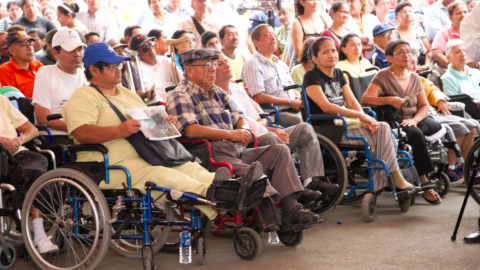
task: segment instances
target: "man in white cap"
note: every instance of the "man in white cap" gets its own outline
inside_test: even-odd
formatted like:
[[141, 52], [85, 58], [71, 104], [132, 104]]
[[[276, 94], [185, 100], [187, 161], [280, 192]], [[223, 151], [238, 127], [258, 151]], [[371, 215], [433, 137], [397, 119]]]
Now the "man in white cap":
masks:
[[[64, 145], [70, 143], [67, 134], [67, 128], [63, 120], [47, 121], [47, 115], [60, 113], [61, 107], [68, 101], [74, 90], [80, 87], [87, 82], [84, 74], [81, 69], [83, 64], [82, 60], [86, 46], [81, 40], [77, 32], [74, 30], [66, 28], [61, 28], [54, 36], [52, 40], [53, 54], [57, 59], [56, 65], [46, 66], [39, 69], [35, 80], [33, 98], [33, 103], [35, 107], [35, 116], [37, 124], [46, 124], [50, 131], [52, 136], [52, 142]], [[42, 147], [48, 147], [50, 144], [48, 136], [43, 136]]]

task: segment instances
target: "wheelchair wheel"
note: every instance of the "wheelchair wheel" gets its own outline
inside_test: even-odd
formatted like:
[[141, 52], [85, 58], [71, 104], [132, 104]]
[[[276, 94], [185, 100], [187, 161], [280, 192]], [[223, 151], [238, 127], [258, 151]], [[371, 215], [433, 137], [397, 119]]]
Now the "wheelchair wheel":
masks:
[[[102, 261], [108, 250], [110, 238], [110, 231], [108, 222], [110, 215], [107, 204], [102, 192], [92, 180], [80, 172], [70, 169], [62, 168], [47, 172], [37, 179], [28, 190], [22, 209], [22, 235], [27, 251], [37, 266], [42, 269], [95, 269]], [[51, 237], [51, 241], [58, 246], [60, 250], [50, 253], [40, 254], [35, 246], [33, 234], [33, 226], [30, 220], [30, 207], [38, 208], [44, 220], [51, 224], [49, 229], [46, 228], [47, 235]], [[90, 204], [91, 208], [87, 214], [83, 210], [82, 204]], [[62, 246], [66, 247], [66, 252], [61, 250]]]
[[374, 194], [370, 193], [366, 193], [362, 201], [362, 214], [364, 221], [368, 223], [372, 222], [375, 218], [376, 210], [376, 198]]
[[442, 197], [444, 197], [450, 190], [451, 185], [450, 184], [450, 180], [448, 176], [448, 175], [443, 172], [441, 173], [439, 177], [438, 176], [438, 172], [433, 172], [429, 175], [428, 180], [438, 180], [438, 189], [436, 190], [438, 194]]
[[6, 270], [12, 268], [15, 263], [16, 259], [17, 256], [15, 247], [11, 244], [9, 243], [8, 242], [7, 247], [11, 256], [11, 262], [9, 263], [4, 249], [3, 246], [0, 246], [0, 270]]
[[[339, 185], [340, 189], [336, 194], [330, 196], [325, 200], [321, 202], [321, 206], [313, 211], [316, 213], [324, 214], [331, 210], [337, 205], [338, 205], [343, 198], [348, 181], [348, 176], [346, 163], [344, 158], [342, 154], [336, 145], [330, 140], [326, 137], [318, 133], [317, 132], [317, 136], [321, 149], [324, 163], [325, 173], [325, 177], [326, 181], [330, 183]], [[325, 153], [329, 153], [328, 155]]]
[[473, 187], [471, 191], [471, 197], [480, 205], [480, 176], [472, 176], [472, 172], [475, 168], [480, 173], [480, 160], [479, 156], [480, 148], [480, 139], [477, 139], [474, 143], [471, 148], [467, 154], [464, 164], [463, 170], [465, 182], [465, 185], [469, 185], [470, 181], [474, 181]]
[[[150, 243], [153, 254], [157, 253], [165, 244], [170, 234], [172, 227], [170, 226], [163, 226], [158, 223], [166, 221], [170, 222], [173, 221], [173, 210], [171, 207], [171, 203], [160, 201], [158, 201], [152, 205], [152, 219], [155, 219], [149, 223]], [[123, 257], [141, 259], [142, 255], [143, 240], [139, 239], [130, 240], [128, 239], [111, 239], [110, 246], [115, 252]], [[124, 229], [120, 235], [128, 235], [141, 236], [144, 234], [143, 223], [139, 223], [137, 224], [129, 225]], [[139, 221], [143, 218], [142, 211], [137, 212], [133, 213], [135, 215], [134, 220]], [[112, 228], [112, 234], [118, 227], [122, 224], [115, 224]], [[124, 219], [121, 212], [119, 215], [119, 220]], [[178, 253], [178, 246], [177, 251]]]
[[300, 244], [303, 240], [304, 236], [304, 230], [300, 230], [302, 231], [292, 231], [284, 232], [280, 231], [276, 232], [278, 233], [279, 240], [285, 245], [291, 247], [295, 247]]
[[198, 240], [196, 250], [197, 264], [200, 265], [204, 265], [205, 262], [206, 246], [204, 238], [200, 237]]
[[262, 250], [262, 242], [260, 237], [256, 231], [250, 228], [244, 227], [239, 229], [237, 233], [235, 234], [233, 242], [234, 242], [234, 247], [235, 251], [240, 258], [244, 260], [253, 260], [259, 256]]
[[399, 200], [398, 203], [400, 208], [402, 212], [407, 212], [409, 209], [411, 205], [411, 200], [410, 198], [402, 201]]

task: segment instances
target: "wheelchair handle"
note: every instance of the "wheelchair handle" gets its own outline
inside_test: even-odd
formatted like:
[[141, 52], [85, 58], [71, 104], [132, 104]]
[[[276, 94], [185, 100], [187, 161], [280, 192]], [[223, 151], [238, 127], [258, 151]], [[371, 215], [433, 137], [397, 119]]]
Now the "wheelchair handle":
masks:
[[236, 83], [240, 83], [244, 81], [242, 79], [238, 79], [233, 81]]
[[47, 115], [47, 121], [49, 121], [61, 119], [63, 118], [61, 114], [50, 114], [52, 115]]
[[298, 88], [298, 85], [296, 84], [292, 84], [294, 85], [284, 86], [284, 91], [288, 91], [289, 90]]
[[165, 90], [166, 92], [173, 91], [176, 87], [178, 85], [174, 85], [172, 86], [166, 87]]

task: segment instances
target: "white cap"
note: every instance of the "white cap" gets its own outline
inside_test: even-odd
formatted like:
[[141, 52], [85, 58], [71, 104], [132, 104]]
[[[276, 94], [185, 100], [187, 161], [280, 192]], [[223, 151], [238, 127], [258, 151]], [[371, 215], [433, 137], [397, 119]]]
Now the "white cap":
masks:
[[87, 47], [81, 40], [79, 34], [74, 30], [65, 27], [61, 27], [58, 31], [53, 37], [52, 42], [52, 47], [62, 46], [61, 47], [61, 48], [68, 52], [70, 52], [81, 46], [86, 47]]

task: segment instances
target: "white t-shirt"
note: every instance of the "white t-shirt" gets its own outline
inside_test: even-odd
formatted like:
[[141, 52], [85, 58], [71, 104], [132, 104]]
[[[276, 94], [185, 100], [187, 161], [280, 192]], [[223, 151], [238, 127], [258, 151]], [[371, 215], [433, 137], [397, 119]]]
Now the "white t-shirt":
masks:
[[240, 110], [244, 114], [249, 125], [251, 130], [257, 137], [264, 134], [268, 132], [268, 131], [264, 126], [257, 122], [260, 117], [257, 111], [251, 102], [249, 96], [246, 92], [244, 88], [235, 83], [230, 82], [229, 89], [231, 93], [230, 97]]
[[144, 21], [142, 22], [141, 27], [144, 31], [146, 35], [147, 34], [153, 29], [159, 29], [165, 31], [165, 33], [169, 39], [171, 38], [173, 34], [177, 29], [180, 22], [180, 18], [177, 16], [170, 13], [166, 12], [164, 22], [161, 21], [156, 17], [152, 14], [148, 15]]
[[[171, 59], [164, 56], [156, 56], [156, 64], [152, 66], [146, 63], [141, 60], [138, 61], [139, 64], [138, 71], [141, 75], [142, 80], [146, 91], [151, 90], [153, 85], [155, 87], [156, 96], [153, 102], [160, 101], [165, 103], [168, 96], [164, 88], [174, 85], [174, 80], [172, 68]], [[180, 82], [183, 78], [183, 73], [176, 67], [179, 76]]]
[[[50, 66], [43, 66], [38, 70], [34, 85], [33, 98], [32, 104], [36, 104], [49, 110], [50, 110], [51, 114], [56, 114], [61, 112], [61, 108], [69, 99], [75, 89], [79, 88], [84, 84], [88, 84], [83, 71], [78, 69], [77, 74], [69, 74], [64, 72], [56, 65], [52, 65]], [[67, 135], [67, 132], [49, 128], [52, 135]], [[41, 133], [42, 134], [46, 134], [45, 132]]]

